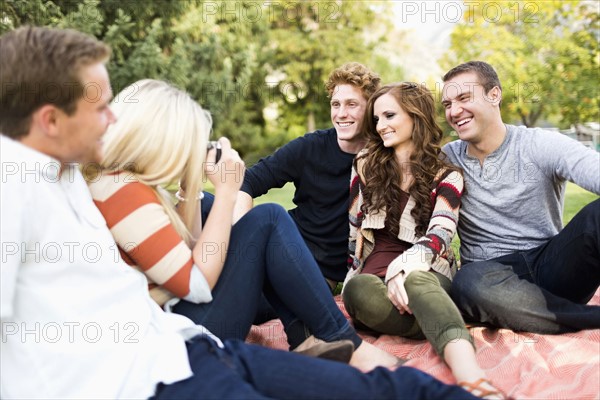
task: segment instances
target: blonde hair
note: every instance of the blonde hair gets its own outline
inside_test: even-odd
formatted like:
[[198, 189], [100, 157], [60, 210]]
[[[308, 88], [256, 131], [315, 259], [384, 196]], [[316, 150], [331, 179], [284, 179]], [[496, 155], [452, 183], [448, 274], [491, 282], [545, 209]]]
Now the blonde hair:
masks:
[[[138, 180], [155, 190], [175, 228], [190, 246], [193, 240], [191, 232], [198, 208], [196, 204], [198, 193], [202, 190], [205, 177], [204, 168], [208, 141], [212, 125], [212, 119], [209, 113], [205, 110], [186, 93], [162, 81], [145, 79], [135, 82], [121, 91], [112, 102], [111, 108], [117, 119], [104, 136], [104, 156], [101, 166], [103, 170], [114, 171], [128, 171], [134, 174]], [[178, 183], [186, 190], [185, 195], [187, 202], [195, 206], [186, 207], [182, 217], [177, 214], [170, 197], [164, 187]]]

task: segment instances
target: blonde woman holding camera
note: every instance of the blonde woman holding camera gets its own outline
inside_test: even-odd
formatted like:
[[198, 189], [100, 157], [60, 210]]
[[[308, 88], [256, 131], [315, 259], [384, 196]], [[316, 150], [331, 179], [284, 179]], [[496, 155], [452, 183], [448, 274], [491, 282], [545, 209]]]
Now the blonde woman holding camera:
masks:
[[[315, 336], [298, 343], [290, 343], [291, 347], [310, 355], [347, 361], [364, 371], [380, 366], [394, 367], [398, 362], [397, 358], [361, 340], [335, 304], [314, 260], [293, 222], [282, 207], [271, 203], [255, 207], [233, 226], [233, 210], [245, 170], [244, 163], [226, 138], [219, 139], [220, 148], [208, 150], [212, 122], [210, 115], [186, 93], [160, 81], [141, 80], [124, 89], [114, 100], [111, 107], [117, 119], [104, 136], [104, 158], [97, 174], [87, 174], [94, 201], [104, 216], [124, 258], [130, 265], [146, 274], [152, 296], [165, 309], [185, 315], [223, 339], [245, 339], [251, 327], [262, 292], [273, 306], [285, 327], [300, 319]], [[178, 202], [176, 206], [165, 188], [178, 183]], [[207, 179], [214, 185], [214, 196], [201, 192]], [[218, 150], [221, 158], [215, 163]]]

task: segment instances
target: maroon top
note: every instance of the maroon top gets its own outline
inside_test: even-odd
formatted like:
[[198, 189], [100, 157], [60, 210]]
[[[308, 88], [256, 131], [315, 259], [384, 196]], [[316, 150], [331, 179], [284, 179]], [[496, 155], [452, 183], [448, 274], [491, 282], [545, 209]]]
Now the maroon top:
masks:
[[[394, 259], [414, 244], [403, 241], [390, 234], [390, 227], [387, 218], [383, 229], [373, 229], [375, 245], [373, 250], [365, 261], [365, 265], [361, 272], [363, 274], [370, 274], [385, 278], [388, 266]], [[400, 201], [398, 205], [401, 214], [404, 211], [410, 195], [402, 190]]]

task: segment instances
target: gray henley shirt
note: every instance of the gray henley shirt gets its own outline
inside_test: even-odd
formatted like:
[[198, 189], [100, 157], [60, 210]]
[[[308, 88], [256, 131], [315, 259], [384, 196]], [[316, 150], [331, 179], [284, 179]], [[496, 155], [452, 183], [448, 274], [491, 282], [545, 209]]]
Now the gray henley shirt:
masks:
[[477, 158], [467, 155], [467, 142], [459, 140], [446, 144], [443, 149], [450, 162], [464, 169], [466, 192], [463, 196], [458, 226], [458, 232], [461, 242], [461, 259], [465, 262], [487, 260], [507, 254], [529, 249], [542, 245], [562, 229], [562, 215], [566, 182], [571, 181], [592, 192], [600, 195], [600, 153], [586, 147], [580, 143], [559, 133], [536, 128], [530, 128], [507, 125], [507, 135], [500, 147], [485, 158], [482, 165]]

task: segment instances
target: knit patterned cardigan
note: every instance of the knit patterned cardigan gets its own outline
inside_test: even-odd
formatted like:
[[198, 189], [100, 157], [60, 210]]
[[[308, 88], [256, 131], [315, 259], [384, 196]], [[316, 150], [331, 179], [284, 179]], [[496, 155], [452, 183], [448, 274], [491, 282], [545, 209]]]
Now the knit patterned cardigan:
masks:
[[[458, 220], [461, 197], [464, 187], [463, 175], [455, 171], [447, 173], [441, 171], [436, 179], [437, 184], [431, 190], [431, 200], [434, 205], [431, 218], [425, 236], [417, 237], [415, 232], [416, 222], [411, 215], [411, 211], [416, 205], [415, 199], [411, 195], [400, 218], [398, 239], [414, 244], [393, 260], [388, 267], [385, 278], [386, 283], [401, 272], [406, 275], [415, 270], [427, 271], [432, 269], [442, 274], [452, 280], [456, 272], [457, 266], [453, 250], [450, 245], [455, 232]], [[359, 274], [364, 266], [365, 261], [374, 249], [374, 229], [384, 229], [386, 215], [385, 210], [364, 215], [361, 210], [364, 201], [362, 192], [365, 185], [364, 174], [364, 160], [357, 158], [354, 163], [351, 177], [349, 217], [350, 221], [349, 254], [349, 271], [345, 280], [345, 284], [353, 276]]]

